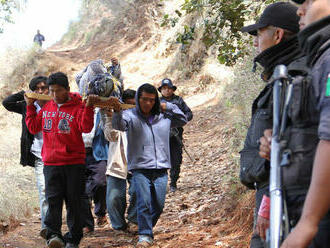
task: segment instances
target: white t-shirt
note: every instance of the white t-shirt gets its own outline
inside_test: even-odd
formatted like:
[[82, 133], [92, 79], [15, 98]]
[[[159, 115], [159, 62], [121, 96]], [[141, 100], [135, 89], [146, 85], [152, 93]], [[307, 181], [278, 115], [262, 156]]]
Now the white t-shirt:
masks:
[[[43, 144], [42, 130], [40, 132], [34, 135], [34, 138], [33, 143], [31, 147], [31, 153], [35, 155], [37, 157], [41, 159], [41, 152]], [[41, 109], [41, 108], [38, 104], [36, 100], [34, 103], [36, 109], [37, 114]]]

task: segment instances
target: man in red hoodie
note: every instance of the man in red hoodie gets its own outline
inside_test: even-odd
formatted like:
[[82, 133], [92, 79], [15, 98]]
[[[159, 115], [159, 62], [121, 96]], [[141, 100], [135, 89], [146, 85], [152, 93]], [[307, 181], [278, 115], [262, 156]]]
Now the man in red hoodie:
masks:
[[[88, 96], [86, 104], [83, 103], [79, 94], [71, 93], [67, 76], [63, 72], [58, 72], [50, 75], [47, 81], [49, 88], [49, 92], [53, 99], [45, 104], [37, 115], [33, 102], [36, 100], [26, 97], [27, 107], [26, 123], [29, 130], [33, 134], [42, 131], [43, 135], [42, 159], [44, 163], [44, 170], [46, 189], [46, 198], [49, 204], [49, 208], [45, 218], [47, 246], [51, 248], [62, 248], [66, 244], [65, 248], [74, 247], [78, 247], [80, 241], [83, 235], [82, 230], [82, 226], [79, 214], [80, 210], [80, 196], [84, 189], [85, 157], [85, 150], [82, 137], [82, 133], [87, 133], [91, 131], [93, 127], [93, 105], [98, 97], [94, 95]], [[65, 201], [67, 212], [67, 223], [69, 231], [63, 237], [61, 233], [63, 200]]]

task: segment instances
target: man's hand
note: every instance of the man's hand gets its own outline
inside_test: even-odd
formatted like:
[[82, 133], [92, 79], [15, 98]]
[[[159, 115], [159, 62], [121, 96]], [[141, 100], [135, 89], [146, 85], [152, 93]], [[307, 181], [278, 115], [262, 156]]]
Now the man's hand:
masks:
[[99, 96], [95, 95], [88, 95], [87, 97], [86, 106], [88, 107], [92, 107], [95, 103], [99, 102], [100, 98], [99, 100]]
[[310, 243], [317, 232], [318, 228], [317, 226], [313, 226], [313, 225], [307, 222], [299, 221], [297, 225], [285, 240], [281, 246], [281, 248], [307, 248]]
[[113, 109], [109, 108], [107, 108], [103, 109], [103, 110], [107, 117], [111, 118], [113, 114]]
[[118, 58], [114, 57], [112, 57], [111, 60], [112, 65], [114, 65], [114, 66], [118, 65]]
[[25, 100], [27, 105], [29, 106], [33, 105], [36, 100], [37, 99], [29, 98], [24, 92], [24, 98]]
[[258, 215], [257, 219], [257, 223], [255, 228], [255, 232], [264, 240], [266, 240], [266, 232], [269, 227], [269, 219], [267, 219], [259, 215]]
[[265, 159], [270, 160], [271, 144], [272, 134], [272, 130], [270, 129], [266, 129], [264, 132], [264, 136], [260, 138], [259, 154], [260, 156], [261, 157]]
[[166, 102], [162, 102], [161, 104], [160, 102], [160, 106], [161, 112], [165, 112], [167, 108], [166, 107]]

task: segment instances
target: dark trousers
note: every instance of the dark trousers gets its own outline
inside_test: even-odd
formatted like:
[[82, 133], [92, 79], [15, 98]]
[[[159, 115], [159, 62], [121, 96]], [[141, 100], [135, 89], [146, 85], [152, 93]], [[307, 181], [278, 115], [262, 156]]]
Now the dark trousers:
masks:
[[85, 190], [81, 197], [81, 215], [82, 223], [83, 227], [87, 227], [90, 231], [94, 231], [94, 225], [95, 227], [94, 218], [91, 211], [91, 201]]
[[105, 176], [107, 165], [107, 161], [103, 160], [97, 161], [94, 159], [92, 154], [86, 154], [86, 171], [87, 175], [86, 182], [86, 192], [89, 197], [94, 200], [94, 215], [101, 217], [106, 215], [106, 174]]
[[[330, 212], [328, 212], [326, 216], [322, 219], [318, 227], [319, 227], [318, 231], [308, 248], [325, 248], [329, 247], [330, 241]], [[288, 210], [289, 217], [290, 223], [291, 228], [295, 228], [294, 227], [298, 222], [301, 215], [306, 195], [304, 193], [300, 195], [291, 195], [286, 197], [286, 202]], [[262, 248], [266, 247], [266, 243], [261, 239], [259, 235], [253, 234], [251, 239], [250, 248]], [[267, 194], [268, 188], [264, 188], [256, 191], [256, 210], [255, 221], [254, 226], [256, 223], [256, 218], [258, 210], [260, 206], [263, 194]]]
[[[256, 204], [254, 215], [254, 219], [253, 228], [254, 230], [257, 223], [257, 217], [258, 213], [261, 203], [263, 196], [264, 195], [268, 194], [269, 190], [268, 186], [257, 190], [255, 194], [255, 206]], [[258, 234], [254, 233], [253, 232], [250, 243], [250, 248], [262, 248], [266, 247], [265, 244], [265, 243]]]
[[[328, 248], [330, 244], [330, 212], [328, 212], [324, 218], [321, 221], [318, 226], [318, 231], [308, 248]], [[299, 195], [291, 195], [286, 197], [286, 201], [287, 203], [290, 223], [292, 228], [296, 225], [299, 220], [300, 217], [302, 212], [306, 194], [303, 194]]]
[[181, 167], [182, 159], [182, 148], [183, 150], [182, 143], [182, 132], [179, 132], [178, 136], [174, 136], [170, 137], [170, 153], [171, 161], [170, 178], [171, 180], [170, 185], [176, 187], [176, 183], [179, 177]]
[[96, 216], [100, 217], [105, 216], [106, 212], [106, 178], [105, 173], [106, 171], [107, 161], [96, 161], [92, 154], [92, 149], [88, 153], [86, 150], [86, 171], [85, 175], [86, 179], [85, 191], [81, 198], [82, 209], [81, 216], [83, 227], [87, 227], [91, 230], [94, 230], [94, 219], [91, 210], [91, 200], [95, 201], [94, 202], [94, 212]]
[[[45, 219], [45, 223], [47, 230], [47, 240], [53, 235], [56, 235], [63, 239], [65, 243], [79, 244], [80, 241], [83, 235], [80, 214], [80, 202], [81, 196], [84, 190], [84, 181], [85, 165], [73, 165], [51, 166], [44, 166], [45, 184], [45, 189], [46, 197], [49, 207]], [[67, 224], [69, 231], [63, 237], [61, 233], [63, 200], [65, 201], [67, 213]]]
[[328, 212], [324, 218], [321, 221], [318, 226], [318, 231], [316, 235], [312, 241], [311, 246], [310, 244], [309, 248], [324, 248], [329, 247], [330, 243], [330, 212]]

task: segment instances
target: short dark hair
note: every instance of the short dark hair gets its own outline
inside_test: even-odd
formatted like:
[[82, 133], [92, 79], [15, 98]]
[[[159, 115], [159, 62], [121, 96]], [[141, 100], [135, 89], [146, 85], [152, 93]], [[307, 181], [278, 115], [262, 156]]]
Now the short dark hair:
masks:
[[122, 99], [124, 103], [127, 99], [134, 99], [136, 94], [136, 91], [131, 89], [127, 89], [123, 92]]
[[145, 84], [144, 84], [141, 86], [140, 87], [138, 93], [138, 100], [141, 96], [143, 91], [144, 92], [151, 94], [155, 94], [157, 98], [158, 94], [157, 89], [152, 85], [147, 83]]
[[138, 92], [138, 100], [139, 100], [143, 92], [151, 94], [155, 94], [155, 103], [151, 111], [152, 114], [155, 115], [159, 114], [160, 112], [160, 103], [157, 90], [153, 85], [146, 83], [139, 87]]
[[67, 75], [62, 72], [57, 72], [52, 74], [48, 77], [48, 78], [47, 82], [48, 86], [53, 85], [58, 85], [62, 86], [67, 89], [69, 88], [69, 83]]
[[[291, 38], [297, 34], [289, 30], [281, 28], [280, 29], [283, 29], [284, 34], [283, 35], [282, 41], [285, 41]], [[272, 35], [274, 34], [276, 29], [279, 29], [279, 28], [271, 25], [269, 26], [267, 27], [269, 27], [268, 32], [272, 33], [270, 34]]]
[[43, 76], [37, 76], [33, 78], [32, 78], [29, 84], [29, 88], [31, 91], [35, 91], [38, 84], [42, 82], [47, 83], [47, 77]]

